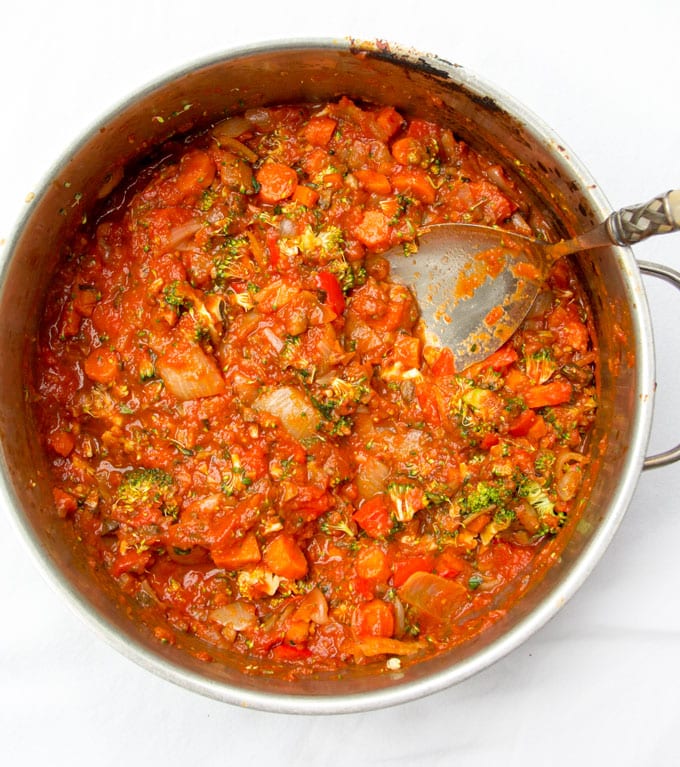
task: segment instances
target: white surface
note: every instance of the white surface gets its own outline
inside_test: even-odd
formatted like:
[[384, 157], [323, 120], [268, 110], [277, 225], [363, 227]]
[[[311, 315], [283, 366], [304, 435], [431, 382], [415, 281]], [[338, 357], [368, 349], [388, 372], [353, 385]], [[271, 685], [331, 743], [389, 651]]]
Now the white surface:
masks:
[[[538, 634], [491, 669], [456, 687], [420, 701], [377, 712], [326, 718], [286, 716], [243, 710], [205, 699], [161, 681], [117, 654], [69, 611], [42, 579], [4, 511], [0, 512], [0, 752], [5, 765], [234, 764], [411, 765], [668, 765], [680, 762], [680, 577], [677, 566], [680, 535], [680, 465], [644, 473], [624, 522], [603, 560], [575, 598]], [[440, 12], [423, 2], [349, 0], [282, 3], [186, 2], [21, 2], [6, 0], [1, 12], [0, 241], [4, 241], [28, 194], [65, 145], [124, 95], [181, 64], [234, 46], [291, 36], [381, 38], [424, 49], [463, 65], [515, 96], [552, 126], [590, 170], [614, 207], [640, 201], [680, 184], [680, 124], [678, 50], [680, 7], [676, 0], [600, 2], [442, 2]], [[651, 445], [656, 450], [680, 439], [678, 296], [668, 288], [649, 284], [659, 360], [657, 414]], [[679, 266], [680, 235], [639, 246], [637, 256]]]

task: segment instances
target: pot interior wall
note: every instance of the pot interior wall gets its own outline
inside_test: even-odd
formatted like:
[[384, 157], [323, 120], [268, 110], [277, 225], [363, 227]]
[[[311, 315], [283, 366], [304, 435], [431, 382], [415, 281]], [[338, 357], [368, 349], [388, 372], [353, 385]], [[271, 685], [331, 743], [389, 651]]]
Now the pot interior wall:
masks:
[[[443, 121], [475, 148], [495, 157], [530, 190], [535, 203], [552, 223], [557, 237], [588, 228], [606, 212], [563, 150], [513, 108], [513, 115], [466, 70], [403, 51], [354, 50], [349, 46], [302, 46], [256, 49], [188, 70], [126, 102], [69, 152], [56, 174], [38, 194], [12, 244], [2, 286], [0, 352], [5, 372], [0, 380], [0, 427], [9, 497], [20, 511], [20, 522], [48, 570], [57, 570], [61, 585], [75, 597], [76, 606], [91, 617], [120, 648], [172, 679], [166, 660], [174, 665], [188, 686], [234, 701], [254, 695], [336, 696], [375, 692], [385, 687], [397, 687], [445, 673], [450, 682], [463, 678], [538, 611], [555, 611], [546, 605], [598, 539], [609, 536], [623, 509], [614, 510], [622, 476], [639, 471], [640, 458], [630, 454], [631, 447], [646, 441], [635, 414], [640, 396], [645, 396], [640, 367], [645, 340], [635, 306], [645, 298], [633, 294], [627, 253], [614, 249], [576, 259], [592, 306], [600, 344], [601, 402], [593, 439], [594, 455], [581, 519], [562, 555], [540, 583], [527, 594], [508, 615], [478, 641], [397, 674], [350, 673], [343, 679], [312, 679], [296, 684], [244, 675], [238, 666], [199, 663], [183, 652], [158, 644], [144, 627], [131, 622], [102, 574], [96, 586], [53, 512], [46, 465], [23, 386], [26, 345], [32, 344], [45, 291], [69, 233], [79, 224], [113, 174], [172, 133], [182, 133], [226, 115], [264, 104], [335, 99], [341, 95], [396, 106], [406, 113]], [[242, 693], [218, 691], [213, 681], [240, 688]]]

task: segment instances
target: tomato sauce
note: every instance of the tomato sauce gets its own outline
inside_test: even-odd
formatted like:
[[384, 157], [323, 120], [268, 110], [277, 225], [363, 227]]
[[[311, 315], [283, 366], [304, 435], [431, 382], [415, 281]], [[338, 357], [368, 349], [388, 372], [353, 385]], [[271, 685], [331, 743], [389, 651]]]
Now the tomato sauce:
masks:
[[35, 410], [52, 468], [55, 512], [74, 528], [94, 567], [106, 569], [122, 591], [147, 609], [159, 640], [176, 641], [184, 635], [204, 639], [206, 657], [224, 650], [284, 666], [290, 675], [380, 661], [394, 667], [459, 644], [502, 614], [501, 594], [530, 575], [571, 517], [587, 459], [586, 442], [597, 405], [588, 308], [567, 262], [556, 264], [528, 318], [512, 340], [482, 363], [458, 372], [448, 350], [429, 346], [418, 322], [418, 308], [409, 289], [391, 282], [389, 262], [380, 255], [397, 243], [411, 248], [420, 226], [448, 221], [483, 223], [546, 236], [544, 225], [508, 176], [441, 125], [342, 98], [334, 104], [265, 107], [234, 116], [182, 142], [169, 142], [161, 159], [113, 192], [106, 211], [75, 235], [50, 290], [32, 368]]

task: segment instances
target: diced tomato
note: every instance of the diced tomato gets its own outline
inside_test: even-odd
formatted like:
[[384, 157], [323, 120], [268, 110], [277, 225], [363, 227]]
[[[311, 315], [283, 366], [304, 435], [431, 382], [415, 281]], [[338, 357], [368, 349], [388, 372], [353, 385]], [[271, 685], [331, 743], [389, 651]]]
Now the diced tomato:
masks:
[[341, 286], [337, 277], [329, 271], [323, 270], [317, 274], [316, 279], [318, 288], [326, 294], [326, 302], [335, 314], [340, 315], [344, 312], [345, 306], [345, 298]]
[[267, 203], [274, 203], [279, 202], [292, 196], [295, 191], [298, 184], [297, 174], [294, 169], [284, 164], [277, 162], [269, 162], [262, 165], [256, 173], [256, 180], [260, 186], [259, 191], [259, 195], [262, 200]]
[[536, 422], [538, 417], [534, 410], [530, 409], [526, 409], [519, 414], [513, 421], [508, 428], [508, 432], [510, 435], [515, 437], [526, 436], [530, 429]]
[[408, 128], [406, 132], [408, 136], [411, 136], [422, 140], [433, 139], [438, 139], [440, 132], [440, 127], [431, 122], [418, 118], [414, 118], [410, 120]]
[[280, 576], [293, 581], [303, 577], [307, 573], [308, 565], [306, 558], [293, 536], [286, 533], [280, 533], [269, 543], [264, 552], [264, 562], [271, 571]]
[[294, 646], [290, 644], [279, 644], [271, 649], [271, 655], [277, 660], [294, 662], [306, 659], [312, 656], [312, 652], [307, 647]]
[[386, 498], [384, 494], [379, 494], [363, 502], [365, 503], [353, 514], [353, 519], [370, 537], [377, 538], [385, 536], [390, 532], [393, 524]]
[[432, 375], [438, 377], [447, 376], [451, 376], [455, 374], [455, 363], [453, 353], [449, 347], [442, 348], [433, 364], [431, 366]]
[[280, 259], [279, 236], [279, 232], [277, 228], [272, 227], [267, 230], [266, 241], [266, 246], [269, 253], [269, 265], [274, 269], [278, 269]]
[[380, 599], [373, 599], [366, 602], [360, 603], [355, 609], [352, 618], [352, 626], [359, 636], [391, 637], [394, 633], [395, 623], [393, 606]]
[[449, 548], [448, 547], [442, 553], [437, 556], [434, 567], [434, 571], [441, 576], [449, 578], [454, 578], [462, 573], [466, 573], [472, 569], [470, 563]]
[[77, 500], [72, 494], [55, 487], [53, 490], [53, 496], [58, 515], [60, 518], [64, 518], [77, 509]]
[[439, 426], [441, 423], [441, 416], [438, 403], [438, 398], [434, 389], [430, 386], [426, 384], [416, 383], [416, 398], [422, 412], [424, 421], [433, 426]]
[[500, 371], [504, 368], [512, 364], [518, 360], [518, 353], [511, 345], [506, 344], [492, 354], [482, 363], [484, 367], [490, 367], [496, 371]]
[[508, 218], [516, 210], [517, 206], [512, 202], [494, 185], [487, 181], [472, 182], [468, 185], [473, 197], [474, 205], [481, 205], [484, 213], [485, 219], [492, 223], [498, 223]]
[[499, 435], [495, 432], [489, 432], [484, 435], [480, 443], [480, 447], [485, 450], [487, 450], [499, 443], [500, 439]]
[[588, 330], [579, 317], [578, 307], [574, 304], [560, 305], [555, 308], [547, 318], [547, 327], [557, 335], [557, 341], [560, 345], [567, 346], [582, 352], [586, 352], [589, 341], [589, 337]]
[[420, 339], [409, 335], [398, 335], [395, 341], [393, 349], [393, 361], [401, 364], [404, 369], [408, 369], [419, 368], [421, 359], [421, 344]]
[[82, 316], [90, 317], [98, 301], [98, 295], [96, 290], [90, 286], [80, 285], [75, 293], [73, 304], [74, 309]]
[[152, 556], [150, 551], [143, 551], [138, 553], [136, 549], [132, 548], [127, 550], [124, 554], [119, 554], [111, 567], [111, 572], [114, 577], [118, 577], [126, 572], [132, 572], [140, 574], [144, 572], [151, 559]]
[[120, 361], [117, 352], [100, 347], [92, 351], [83, 364], [84, 371], [88, 378], [99, 383], [109, 383], [116, 379], [120, 369]]
[[566, 381], [555, 381], [548, 383], [536, 385], [529, 388], [524, 394], [524, 399], [528, 408], [534, 409], [547, 406], [556, 406], [570, 401], [573, 391], [572, 385]]
[[70, 432], [59, 430], [50, 434], [48, 438], [48, 444], [54, 452], [63, 457], [68, 456], [73, 450], [75, 446], [75, 436]]
[[394, 586], [398, 588], [415, 572], [431, 572], [434, 566], [435, 560], [434, 555], [427, 554], [425, 555], [418, 555], [409, 557], [395, 561], [392, 566], [393, 578]]

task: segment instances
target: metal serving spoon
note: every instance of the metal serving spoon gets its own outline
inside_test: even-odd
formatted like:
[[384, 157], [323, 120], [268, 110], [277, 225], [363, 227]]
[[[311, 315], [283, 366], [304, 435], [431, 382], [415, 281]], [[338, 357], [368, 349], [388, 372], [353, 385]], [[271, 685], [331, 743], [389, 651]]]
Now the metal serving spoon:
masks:
[[401, 245], [384, 254], [390, 259], [392, 277], [412, 290], [418, 302], [428, 342], [452, 349], [457, 370], [462, 370], [485, 359], [507, 341], [527, 315], [554, 261], [561, 257], [592, 248], [613, 245], [631, 245], [650, 236], [680, 230], [680, 190], [673, 190], [644, 204], [624, 208], [611, 214], [605, 221], [591, 230], [572, 239], [550, 244], [491, 227], [463, 224], [439, 224], [423, 229], [420, 234], [417, 253], [406, 254]]

